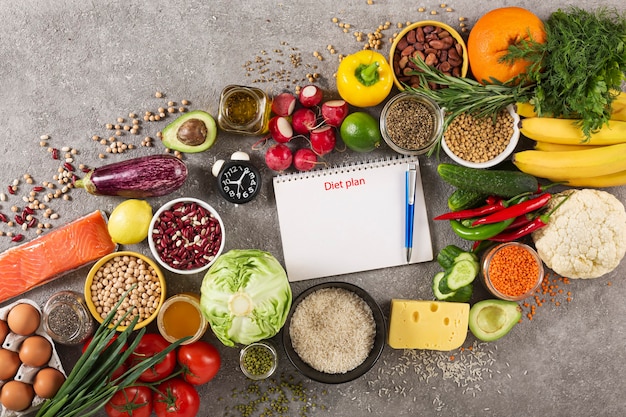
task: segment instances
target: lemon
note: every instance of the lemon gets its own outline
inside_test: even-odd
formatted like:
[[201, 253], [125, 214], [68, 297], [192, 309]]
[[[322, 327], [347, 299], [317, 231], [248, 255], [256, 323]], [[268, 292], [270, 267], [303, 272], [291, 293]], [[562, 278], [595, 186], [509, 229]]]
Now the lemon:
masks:
[[112, 212], [109, 218], [108, 225], [108, 231], [113, 241], [119, 244], [135, 244], [141, 242], [147, 238], [150, 224], [153, 213], [151, 205], [144, 200], [130, 199], [119, 204]]
[[361, 152], [370, 152], [379, 147], [382, 139], [378, 121], [372, 116], [364, 112], [353, 112], [346, 117], [342, 123], [340, 129], [340, 134], [342, 139], [347, 147], [354, 151]]

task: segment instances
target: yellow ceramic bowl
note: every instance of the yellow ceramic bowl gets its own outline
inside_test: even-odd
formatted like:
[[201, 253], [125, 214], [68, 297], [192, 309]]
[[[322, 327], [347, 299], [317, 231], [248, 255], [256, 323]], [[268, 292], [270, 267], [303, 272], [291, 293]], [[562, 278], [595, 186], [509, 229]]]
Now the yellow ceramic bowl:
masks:
[[[118, 251], [105, 256], [93, 265], [88, 274], [84, 287], [85, 300], [89, 310], [95, 319], [101, 324], [104, 320], [98, 311], [98, 307], [92, 296], [94, 290], [97, 291], [94, 282], [98, 282], [96, 275], [101, 268], [108, 262], [118, 256], [122, 262], [129, 257], [133, 257], [147, 264], [154, 269], [156, 275], [155, 284], [158, 282], [157, 288], [161, 290], [153, 295], [155, 299], [153, 301], [153, 309], [151, 313], [148, 317], [142, 319], [135, 325], [134, 330], [143, 328], [156, 319], [158, 313], [166, 298], [166, 285], [165, 278], [161, 270], [155, 261], [140, 253], [129, 251]], [[120, 325], [115, 329], [120, 332], [125, 330], [127, 326]]]
[[408, 26], [395, 37], [390, 50], [389, 61], [390, 64], [394, 70], [394, 82], [398, 89], [402, 91], [406, 87], [399, 81], [395, 71], [397, 64], [397, 59], [394, 61], [398, 44], [409, 32], [419, 27], [431, 26], [437, 26], [450, 33], [459, 44], [461, 45], [463, 53], [463, 61], [461, 69], [461, 76], [464, 77], [467, 75], [469, 64], [469, 60], [467, 54], [467, 49], [465, 41], [457, 31], [445, 23], [429, 20], [414, 23]]

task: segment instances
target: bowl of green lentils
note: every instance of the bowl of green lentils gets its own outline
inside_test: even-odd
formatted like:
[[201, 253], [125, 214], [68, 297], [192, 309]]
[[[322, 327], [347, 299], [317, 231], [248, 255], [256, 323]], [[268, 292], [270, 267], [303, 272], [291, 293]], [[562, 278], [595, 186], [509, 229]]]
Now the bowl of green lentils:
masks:
[[444, 113], [436, 102], [418, 92], [401, 92], [390, 99], [381, 110], [380, 125], [381, 134], [388, 146], [400, 154], [409, 155], [418, 155], [427, 153], [440, 139], [443, 132], [443, 123]]
[[520, 119], [513, 105], [510, 105], [500, 111], [493, 117], [485, 117], [479, 118], [469, 114], [462, 114], [454, 118], [444, 132], [441, 145], [447, 155], [458, 164], [473, 168], [488, 168], [496, 165], [507, 159], [516, 148], [520, 137], [519, 123]]

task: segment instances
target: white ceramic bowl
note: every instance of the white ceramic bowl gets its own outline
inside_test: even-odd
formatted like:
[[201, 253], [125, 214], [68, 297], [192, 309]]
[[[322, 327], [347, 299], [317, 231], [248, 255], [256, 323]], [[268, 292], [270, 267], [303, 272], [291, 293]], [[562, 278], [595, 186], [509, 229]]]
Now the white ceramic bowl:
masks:
[[[153, 216], [150, 225], [148, 236], [148, 242], [153, 256], [162, 267], [174, 273], [188, 275], [202, 272], [209, 268], [224, 249], [224, 225], [222, 219], [214, 208], [206, 202], [196, 198], [185, 197], [172, 200], [160, 207]], [[220, 231], [215, 233], [220, 238], [211, 239], [210, 235], [211, 231], [207, 229], [206, 225], [198, 224], [203, 216], [197, 217], [195, 228], [189, 224], [190, 218], [179, 220], [183, 223], [168, 222], [168, 226], [163, 226], [167, 216], [181, 206], [193, 207], [197, 214], [197, 207], [213, 216], [211, 221]], [[197, 262], [184, 266], [181, 262], [186, 256], [175, 254], [178, 250], [189, 253]], [[177, 240], [183, 242], [178, 246], [169, 243]], [[215, 241], [215, 246], [210, 249], [206, 244]], [[207, 230], [205, 235], [200, 230]], [[161, 242], [164, 238], [166, 243]], [[204, 256], [208, 257], [201, 260]]]
[[520, 134], [519, 125], [520, 119], [518, 114], [517, 114], [513, 105], [510, 105], [506, 107], [513, 120], [513, 132], [509, 143], [505, 149], [496, 157], [488, 161], [480, 163], [472, 162], [463, 159], [456, 155], [448, 146], [445, 139], [445, 133], [442, 138], [441, 145], [447, 155], [454, 161], [462, 166], [474, 168], [488, 168], [496, 165], [507, 159], [515, 149], [519, 141]]

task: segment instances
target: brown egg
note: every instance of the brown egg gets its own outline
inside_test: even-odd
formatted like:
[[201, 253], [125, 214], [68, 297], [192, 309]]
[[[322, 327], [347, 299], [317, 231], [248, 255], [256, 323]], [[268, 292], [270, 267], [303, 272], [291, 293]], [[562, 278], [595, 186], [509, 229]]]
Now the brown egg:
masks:
[[7, 323], [10, 330], [19, 335], [27, 336], [36, 332], [40, 324], [40, 313], [35, 307], [27, 303], [21, 303], [14, 306], [9, 312], [7, 318]]
[[7, 380], [13, 378], [16, 374], [21, 364], [18, 353], [7, 349], [0, 349], [0, 380]]
[[8, 327], [8, 325], [6, 321], [2, 320], [0, 320], [0, 345], [3, 343], [10, 331]]
[[0, 394], [0, 401], [6, 409], [14, 411], [23, 411], [30, 407], [31, 404], [34, 397], [34, 391], [32, 385], [19, 381], [12, 380], [3, 385]]
[[65, 381], [65, 377], [61, 371], [51, 367], [47, 367], [40, 370], [36, 375], [33, 383], [34, 391], [39, 397], [46, 398], [52, 398], [58, 391], [61, 386]]
[[48, 340], [42, 336], [38, 335], [34, 335], [25, 339], [19, 349], [19, 357], [23, 364], [33, 367], [40, 367], [46, 365], [50, 360], [52, 353], [52, 346]]

